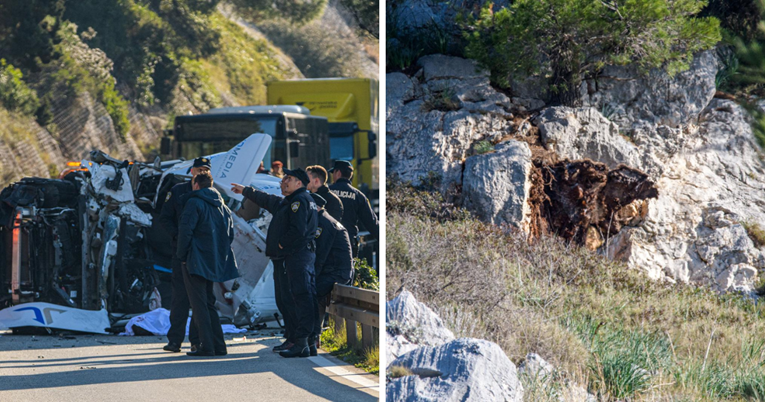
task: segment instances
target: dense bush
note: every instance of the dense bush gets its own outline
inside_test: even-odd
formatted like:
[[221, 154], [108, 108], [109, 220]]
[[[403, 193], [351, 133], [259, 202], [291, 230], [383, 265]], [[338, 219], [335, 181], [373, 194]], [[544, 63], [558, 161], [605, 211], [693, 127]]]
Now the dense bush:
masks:
[[466, 49], [467, 55], [490, 69], [493, 83], [505, 88], [510, 87], [511, 79], [540, 73], [548, 80], [550, 99], [553, 103], [574, 104], [583, 75], [593, 73], [606, 64], [634, 64], [645, 70], [662, 66], [671, 74], [687, 69], [695, 52], [713, 47], [721, 38], [718, 20], [713, 17], [695, 18], [706, 3], [700, 0], [636, 0], [627, 2], [578, 0], [517, 0], [508, 8], [493, 11], [491, 5], [487, 5], [477, 18], [468, 17], [465, 23], [465, 36], [469, 43]]
[[7, 109], [30, 115], [36, 112], [39, 106], [39, 102], [35, 92], [29, 88], [22, 79], [23, 75], [21, 71], [12, 65], [7, 63], [5, 59], [0, 59], [0, 103]]

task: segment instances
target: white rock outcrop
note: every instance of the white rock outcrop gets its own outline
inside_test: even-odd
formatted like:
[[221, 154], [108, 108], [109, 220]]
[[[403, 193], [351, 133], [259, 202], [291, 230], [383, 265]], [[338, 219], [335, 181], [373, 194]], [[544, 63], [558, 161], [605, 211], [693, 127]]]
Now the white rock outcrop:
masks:
[[532, 168], [531, 152], [527, 143], [511, 140], [497, 145], [493, 152], [467, 158], [463, 178], [463, 206], [469, 209], [482, 219], [493, 224], [509, 224], [528, 232], [529, 217], [531, 212], [528, 201], [531, 185], [529, 178]]
[[516, 367], [497, 344], [485, 340], [461, 338], [439, 346], [429, 346], [421, 347], [404, 355], [393, 361], [391, 365], [406, 368], [413, 374], [389, 380], [386, 389], [386, 400], [394, 401], [523, 401], [523, 390]]
[[411, 292], [403, 290], [398, 296], [386, 303], [386, 339], [388, 347], [388, 363], [419, 346], [433, 346], [442, 344], [455, 339], [454, 335], [444, 324], [439, 316], [423, 303], [418, 302]]
[[[417, 185], [432, 173], [439, 178], [442, 192], [446, 193], [462, 184], [462, 162], [470, 155], [473, 144], [479, 141], [500, 138], [512, 129], [511, 99], [490, 87], [488, 71], [478, 68], [475, 62], [455, 57], [434, 55], [423, 57], [418, 63], [422, 70], [412, 78], [400, 73], [388, 74], [386, 88], [387, 93], [386, 106], [387, 132], [386, 136], [387, 168], [388, 174]], [[445, 99], [455, 104], [456, 110], [432, 109]]]

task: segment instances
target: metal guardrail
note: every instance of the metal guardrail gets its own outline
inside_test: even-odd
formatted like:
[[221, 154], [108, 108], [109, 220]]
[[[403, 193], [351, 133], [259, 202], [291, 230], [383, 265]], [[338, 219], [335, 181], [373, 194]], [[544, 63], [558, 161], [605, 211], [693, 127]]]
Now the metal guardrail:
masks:
[[327, 312], [334, 317], [334, 333], [339, 333], [345, 328], [348, 345], [357, 345], [359, 341], [357, 331], [357, 323], [361, 324], [361, 344], [366, 348], [374, 346], [377, 340], [380, 326], [379, 315], [379, 292], [354, 287], [345, 285], [335, 284], [332, 294], [332, 301], [327, 308]]

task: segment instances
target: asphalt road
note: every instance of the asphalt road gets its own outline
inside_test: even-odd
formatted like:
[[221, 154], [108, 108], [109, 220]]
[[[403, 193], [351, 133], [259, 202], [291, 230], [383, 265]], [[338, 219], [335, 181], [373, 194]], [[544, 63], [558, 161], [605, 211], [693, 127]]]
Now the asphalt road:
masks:
[[245, 341], [241, 335], [226, 335], [229, 355], [222, 357], [194, 358], [182, 354], [162, 351], [167, 339], [157, 336], [131, 337], [88, 335], [46, 336], [14, 335], [0, 330], [0, 402], [87, 401], [203, 401], [220, 402], [259, 401], [375, 401], [379, 398], [378, 377], [370, 375], [320, 351], [319, 358], [284, 359], [269, 349], [281, 341], [270, 332], [246, 335]]

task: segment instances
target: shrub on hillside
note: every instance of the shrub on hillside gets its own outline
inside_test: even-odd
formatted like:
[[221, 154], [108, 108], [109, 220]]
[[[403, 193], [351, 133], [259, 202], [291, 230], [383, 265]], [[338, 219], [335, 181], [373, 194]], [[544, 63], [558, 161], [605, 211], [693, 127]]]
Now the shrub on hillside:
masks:
[[468, 41], [466, 52], [468, 56], [477, 60], [491, 71], [491, 79], [497, 85], [507, 88], [514, 77], [543, 74], [549, 83], [550, 102], [571, 105], [575, 104], [583, 75], [594, 73], [607, 64], [635, 64], [645, 71], [662, 66], [671, 75], [687, 69], [695, 52], [711, 48], [721, 40], [719, 21], [715, 17], [695, 18], [706, 3], [700, 0], [639, 0], [626, 2], [578, 0], [517, 0], [510, 7], [494, 11], [490, 4], [483, 9], [478, 18], [468, 17], [465, 22], [465, 37]]
[[5, 59], [0, 59], [0, 103], [7, 109], [29, 115], [33, 114], [39, 108], [39, 102], [35, 92], [27, 86], [23, 79], [23, 73], [12, 65], [7, 63]]

